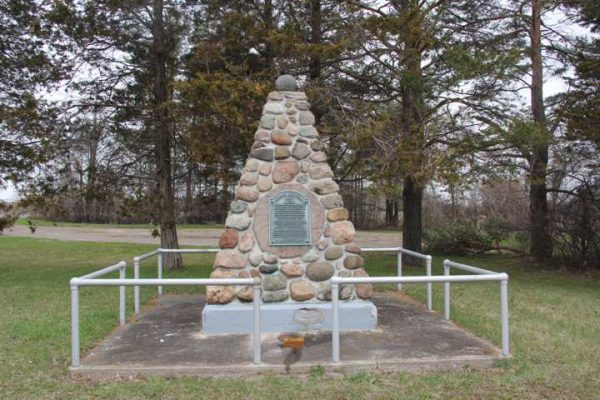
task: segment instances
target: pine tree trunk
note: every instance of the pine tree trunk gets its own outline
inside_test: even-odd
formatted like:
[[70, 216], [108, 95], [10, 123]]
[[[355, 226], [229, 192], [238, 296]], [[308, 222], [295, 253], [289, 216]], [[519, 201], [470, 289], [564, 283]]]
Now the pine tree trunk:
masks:
[[[422, 201], [425, 182], [424, 165], [424, 149], [425, 133], [423, 124], [424, 112], [424, 104], [422, 86], [423, 76], [421, 66], [421, 45], [419, 31], [416, 27], [407, 33], [405, 40], [406, 52], [406, 63], [407, 73], [402, 84], [401, 126], [402, 134], [398, 155], [402, 165], [404, 186], [402, 198], [403, 204], [403, 248], [415, 251], [421, 251], [422, 233]], [[419, 24], [420, 16], [414, 15], [414, 24]]]
[[[167, 59], [167, 52], [163, 16], [164, 7], [163, 0], [153, 0], [153, 27], [152, 66], [154, 79], [153, 90], [153, 107], [152, 114], [155, 145], [158, 211], [161, 236], [161, 248], [179, 248], [176, 226], [175, 207], [173, 188], [171, 150], [172, 144], [172, 137], [170, 129], [169, 116], [166, 67]], [[179, 269], [183, 268], [181, 255], [170, 253], [163, 256], [163, 265], [168, 269]]]
[[421, 242], [422, 240], [422, 201], [424, 188], [411, 175], [404, 178], [403, 197], [403, 213], [404, 217], [403, 226], [403, 247], [407, 249], [420, 252], [422, 248]]
[[552, 244], [549, 229], [549, 218], [546, 185], [549, 143], [545, 117], [543, 91], [543, 73], [541, 39], [541, 0], [532, 0], [531, 53], [532, 74], [531, 93], [531, 104], [533, 119], [537, 127], [537, 132], [532, 141], [529, 164], [530, 170], [530, 218], [531, 240], [530, 252], [537, 260], [542, 261], [552, 257]]

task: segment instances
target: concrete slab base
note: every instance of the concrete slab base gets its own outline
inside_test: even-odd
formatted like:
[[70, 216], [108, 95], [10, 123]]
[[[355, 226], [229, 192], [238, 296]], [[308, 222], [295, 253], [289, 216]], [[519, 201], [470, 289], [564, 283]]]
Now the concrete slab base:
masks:
[[[261, 318], [261, 331], [266, 333], [281, 332], [332, 331], [332, 311], [330, 303], [280, 303], [278, 304], [262, 304], [260, 310]], [[251, 304], [238, 304], [216, 305], [211, 304], [205, 306], [202, 311], [202, 330], [204, 334], [239, 333], [251, 333], [253, 328], [253, 309]], [[355, 301], [351, 302], [340, 302], [339, 312], [340, 316], [340, 330], [374, 330], [377, 326], [377, 309], [371, 301]]]
[[206, 376], [249, 376], [259, 374], [305, 374], [318, 364], [328, 373], [334, 374], [361, 371], [401, 371], [446, 370], [468, 367], [475, 368], [490, 368], [500, 357], [498, 348], [445, 320], [437, 313], [428, 312], [423, 306], [394, 292], [377, 292], [373, 300], [378, 310], [378, 328], [372, 331], [344, 331], [341, 335], [341, 363], [331, 363], [331, 332], [316, 332], [304, 334], [305, 346], [300, 350], [281, 348], [277, 333], [264, 333], [261, 338], [262, 364], [252, 365], [252, 337], [248, 334], [226, 334], [206, 335], [201, 332], [202, 323], [198, 317], [204, 304], [203, 298], [188, 296], [163, 296], [156, 307], [148, 309], [138, 320], [116, 330], [82, 359], [81, 366], [71, 369], [72, 374], [89, 377], [117, 377], [142, 375], [178, 376], [183, 375]]

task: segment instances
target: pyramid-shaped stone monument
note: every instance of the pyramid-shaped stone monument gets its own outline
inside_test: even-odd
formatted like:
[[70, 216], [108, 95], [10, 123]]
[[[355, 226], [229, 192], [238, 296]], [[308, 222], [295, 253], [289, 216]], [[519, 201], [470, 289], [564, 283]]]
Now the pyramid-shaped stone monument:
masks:
[[[221, 236], [211, 278], [260, 277], [262, 282], [261, 331], [266, 332], [278, 332], [331, 329], [331, 288], [329, 280], [333, 276], [366, 276], [360, 247], [354, 243], [355, 231], [348, 214], [324, 152], [306, 94], [298, 90], [297, 82], [291, 75], [281, 75], [276, 82], [276, 90], [269, 94], [253, 144], [226, 220], [226, 230]], [[209, 286], [207, 290], [207, 304], [203, 311], [203, 332], [208, 333], [226, 333], [249, 332], [251, 328], [253, 287]], [[372, 285], [342, 285], [340, 289], [342, 329], [372, 329], [376, 327], [377, 315], [375, 306], [368, 300], [372, 294]]]

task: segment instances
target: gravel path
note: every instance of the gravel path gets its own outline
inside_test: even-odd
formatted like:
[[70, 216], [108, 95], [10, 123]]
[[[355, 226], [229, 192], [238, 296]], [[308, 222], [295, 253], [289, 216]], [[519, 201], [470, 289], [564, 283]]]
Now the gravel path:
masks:
[[[35, 234], [32, 234], [27, 226], [16, 226], [9, 230], [4, 231], [4, 236], [22, 236], [70, 241], [86, 241], [155, 244], [159, 245], [159, 238], [152, 238], [150, 229], [126, 228], [53, 227], [38, 227]], [[216, 247], [223, 229], [183, 229], [178, 231], [180, 244], [191, 246], [205, 246]], [[356, 243], [364, 247], [382, 247], [399, 246], [401, 242], [401, 232], [386, 232], [358, 231], [356, 237]]]

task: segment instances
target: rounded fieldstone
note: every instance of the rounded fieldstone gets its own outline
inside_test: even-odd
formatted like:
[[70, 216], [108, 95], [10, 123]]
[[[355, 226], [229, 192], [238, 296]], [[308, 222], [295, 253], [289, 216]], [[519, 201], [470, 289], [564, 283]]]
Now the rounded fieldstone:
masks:
[[327, 211], [327, 217], [328, 221], [333, 222], [347, 220], [349, 216], [348, 210], [344, 208], [334, 208], [336, 209], [331, 209]]
[[242, 236], [239, 242], [239, 250], [242, 252], [247, 252], [251, 250], [253, 248], [254, 244], [254, 237], [252, 232], [250, 231], [246, 231]]
[[251, 223], [251, 219], [243, 215], [239, 214], [231, 214], [226, 220], [226, 224], [225, 222], [226, 227], [235, 229], [239, 230], [243, 230], [247, 228]]
[[295, 281], [290, 284], [290, 294], [292, 299], [298, 301], [305, 301], [310, 299], [314, 297], [316, 293], [315, 289], [312, 284], [306, 281]]
[[333, 194], [331, 195], [325, 196], [320, 199], [322, 205], [327, 209], [329, 209], [343, 207], [343, 199], [341, 195], [337, 194]]
[[238, 200], [243, 200], [247, 202], [253, 202], [257, 200], [259, 196], [259, 193], [254, 189], [255, 188], [242, 186], [243, 187], [239, 187], [236, 191], [236, 196]]
[[303, 111], [311, 109], [310, 108], [310, 103], [306, 101], [297, 101], [295, 104], [296, 108]]
[[359, 254], [363, 253], [361, 247], [354, 243], [350, 243], [345, 246], [345, 250], [350, 253]]
[[240, 201], [236, 201], [238, 200], [231, 202], [230, 208], [231, 212], [236, 213], [241, 213], [245, 211], [248, 205], [247, 203]]
[[278, 146], [275, 148], [274, 155], [276, 160], [279, 160], [289, 158], [290, 154], [290, 149], [286, 146]]
[[315, 123], [315, 118], [311, 111], [301, 111], [299, 114], [299, 121], [300, 125], [314, 125]]
[[234, 299], [235, 295], [235, 286], [207, 286], [206, 292], [207, 300], [208, 304], [226, 304], [230, 302]]
[[253, 150], [266, 147], [265, 143], [259, 141], [255, 141], [252, 145], [251, 147], [251, 151], [253, 151]]
[[298, 89], [298, 83], [296, 79], [291, 75], [287, 74], [285, 74], [278, 77], [275, 83], [275, 87], [277, 91], [297, 91]]
[[316, 261], [319, 259], [319, 255], [313, 251], [309, 251], [309, 252], [305, 254], [302, 258], [302, 261], [308, 263]]
[[267, 176], [261, 176], [258, 181], [258, 182], [257, 186], [260, 192], [263, 192], [271, 190], [272, 186], [271, 178]]
[[332, 239], [335, 244], [346, 244], [354, 242], [355, 230], [352, 223], [348, 221], [341, 221], [343, 222], [338, 222], [333, 225], [332, 230]]
[[[356, 284], [355, 289], [357, 296], [362, 299], [370, 299], [373, 295], [373, 284]], [[367, 277], [369, 276], [363, 269], [359, 269], [354, 272], [353, 277]]]
[[276, 163], [272, 174], [272, 178], [274, 183], [283, 183], [290, 182], [300, 172], [298, 162], [291, 160], [289, 161], [283, 161]]
[[283, 115], [279, 115], [277, 119], [277, 124], [278, 128], [283, 129], [285, 129], [288, 123], [288, 119]]
[[272, 148], [259, 148], [251, 151], [251, 156], [260, 160], [267, 161], [272, 161], [274, 157], [273, 150]]
[[343, 263], [345, 268], [350, 269], [355, 269], [362, 268], [364, 265], [364, 260], [361, 256], [357, 255], [350, 255], [345, 258]]
[[288, 117], [290, 121], [290, 122], [295, 123], [297, 122], [297, 119], [295, 115], [292, 114], [295, 114], [295, 111], [291, 110], [287, 110], [289, 111], [287, 112], [289, 116]]
[[318, 241], [316, 245], [318, 249], [322, 251], [323, 250], [328, 247], [329, 243], [330, 242], [326, 239], [322, 239]]
[[308, 181], [308, 176], [304, 174], [302, 174], [297, 177], [296, 181], [301, 184], [306, 184]]
[[263, 258], [265, 262], [266, 263], [273, 264], [277, 262], [278, 261], [278, 257], [272, 253], [266, 252], [264, 253], [263, 254]]
[[287, 290], [280, 290], [278, 291], [264, 291], [262, 295], [262, 301], [266, 303], [277, 302], [281, 302], [287, 300], [289, 296], [289, 294]]
[[264, 114], [261, 118], [259, 124], [262, 128], [270, 130], [274, 128], [275, 126], [276, 116], [272, 114]]
[[340, 258], [343, 254], [343, 247], [339, 246], [334, 246], [327, 248], [324, 253], [324, 256], [326, 260], [335, 260]]
[[299, 130], [299, 135], [305, 137], [310, 138], [314, 138], [318, 137], [318, 133], [316, 129], [312, 126], [301, 126]]
[[299, 132], [298, 127], [294, 125], [290, 125], [287, 130], [288, 134], [292, 136], [297, 136]]
[[236, 278], [237, 276], [236, 272], [234, 271], [228, 270], [219, 269], [212, 271], [210, 275], [210, 278], [217, 279]]
[[333, 266], [328, 262], [323, 261], [319, 262], [316, 262], [309, 264], [306, 270], [306, 276], [311, 280], [317, 282], [325, 281], [332, 277], [335, 271]]
[[306, 158], [311, 152], [311, 151], [307, 145], [300, 143], [296, 143], [293, 148], [292, 152], [292, 156], [297, 159], [300, 160]]
[[215, 269], [219, 268], [223, 268], [240, 269], [246, 267], [246, 258], [233, 249], [229, 249], [225, 250], [218, 252], [215, 258], [214, 267]]
[[271, 165], [269, 164], [262, 164], [261, 166], [260, 164], [258, 171], [260, 175], [266, 176], [270, 174], [271, 169]]
[[263, 258], [262, 252], [258, 251], [260, 250], [256, 250], [252, 252], [251, 251], [249, 258], [250, 263], [255, 266], [259, 265], [262, 262]]
[[266, 143], [270, 141], [270, 131], [262, 129], [258, 129], [254, 136], [254, 139], [261, 142]]
[[340, 189], [337, 183], [331, 179], [323, 179], [316, 181], [312, 182], [311, 189], [316, 193], [320, 195], [325, 195], [337, 192]]
[[248, 173], [243, 173], [239, 181], [240, 185], [247, 186], [252, 186], [256, 184], [258, 180], [258, 176], [256, 173], [252, 173], [248, 172]]
[[322, 142], [319, 140], [314, 140], [310, 145], [312, 150], [313, 149], [315, 151], [321, 151], [323, 147]]
[[269, 102], [267, 103], [266, 103], [263, 109], [263, 112], [269, 114], [281, 114], [285, 111], [281, 103], [279, 102]]
[[280, 101], [284, 99], [284, 95], [283, 94], [276, 91], [272, 91], [274, 92], [270, 92], [268, 96], [269, 99], [272, 100]]
[[314, 162], [315, 163], [323, 163], [327, 161], [327, 157], [326, 153], [322, 152], [317, 152], [312, 155], [311, 154], [310, 160]]
[[329, 165], [325, 164], [323, 165], [317, 165], [310, 167], [308, 171], [311, 178], [316, 180], [325, 178], [329, 178], [333, 177], [333, 173]]
[[257, 171], [258, 167], [258, 163], [259, 164], [257, 160], [251, 158], [249, 159], [248, 159], [245, 166], [245, 170], [249, 172], [253, 172]]
[[236, 295], [240, 301], [245, 302], [252, 302], [253, 300], [253, 287], [251, 286], [246, 286], [239, 289], [236, 293]]
[[219, 242], [219, 247], [222, 249], [231, 249], [236, 247], [238, 243], [238, 234], [236, 230], [232, 229], [226, 229], [221, 236]]
[[279, 290], [287, 288], [287, 281], [283, 275], [279, 274], [274, 274], [266, 276], [262, 280], [262, 288], [267, 291], [272, 291]]
[[318, 290], [317, 299], [323, 301], [331, 301], [331, 285], [330, 281], [326, 281], [328, 282], [320, 282]]
[[299, 277], [303, 275], [304, 271], [302, 267], [296, 264], [290, 263], [286, 263], [284, 264], [283, 264], [280, 270], [286, 277], [291, 278]]
[[293, 141], [291, 136], [289, 134], [282, 130], [276, 129], [278, 130], [273, 130], [271, 134], [271, 140], [274, 144], [281, 145], [290, 145]]
[[259, 268], [259, 271], [263, 274], [272, 274], [278, 270], [279, 269], [277, 265], [275, 264], [261, 264]]

